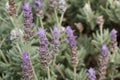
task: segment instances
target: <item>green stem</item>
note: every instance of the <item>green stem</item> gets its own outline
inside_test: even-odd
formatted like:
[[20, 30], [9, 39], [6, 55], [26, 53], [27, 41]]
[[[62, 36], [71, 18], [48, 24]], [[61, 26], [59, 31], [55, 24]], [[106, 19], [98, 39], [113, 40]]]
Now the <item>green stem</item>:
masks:
[[44, 28], [43, 23], [41, 17], [40, 19], [40, 23], [42, 28]]
[[74, 66], [74, 80], [76, 80], [76, 66]]
[[10, 19], [14, 27], [16, 27], [16, 25], [13, 18], [14, 17], [10, 17]]
[[47, 74], [48, 72], [48, 80], [51, 80], [50, 75], [50, 70], [48, 65], [47, 70], [48, 68]]
[[58, 15], [56, 9], [54, 9], [55, 16], [56, 18], [57, 25], [59, 28], [59, 20]]
[[65, 80], [65, 77], [63, 73], [60, 69], [56, 64], [56, 59], [57, 55], [55, 54], [53, 62], [53, 64], [57, 70], [61, 75], [64, 80]]
[[60, 21], [60, 27], [62, 25], [62, 21], [64, 16], [64, 12], [61, 16]]
[[100, 24], [100, 29], [101, 41], [101, 45], [103, 42], [103, 24]]

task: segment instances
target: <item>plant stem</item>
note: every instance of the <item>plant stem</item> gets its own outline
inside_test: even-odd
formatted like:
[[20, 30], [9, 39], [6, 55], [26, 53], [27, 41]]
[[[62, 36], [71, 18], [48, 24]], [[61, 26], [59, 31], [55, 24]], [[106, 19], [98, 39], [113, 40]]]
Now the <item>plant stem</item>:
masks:
[[51, 80], [50, 75], [50, 70], [48, 65], [47, 70], [48, 68], [47, 74], [48, 72], [48, 80]]
[[55, 63], [54, 65], [57, 70], [61, 75], [64, 80], [65, 80], [65, 77], [63, 73], [60, 69]]
[[56, 64], [55, 61], [56, 63], [56, 59], [57, 55], [55, 54], [53, 62], [53, 64], [57, 70], [61, 75], [64, 80], [65, 80], [65, 77], [63, 73], [60, 69]]
[[42, 28], [44, 28], [43, 23], [41, 17], [40, 19], [40, 23]]
[[103, 42], [103, 24], [100, 24], [100, 29], [101, 41], [101, 45]]
[[54, 9], [55, 16], [56, 18], [57, 25], [59, 28], [59, 21], [56, 9]]
[[60, 21], [60, 26], [61, 26], [64, 14], [64, 12], [61, 16]]
[[76, 66], [74, 66], [74, 80], [76, 80]]

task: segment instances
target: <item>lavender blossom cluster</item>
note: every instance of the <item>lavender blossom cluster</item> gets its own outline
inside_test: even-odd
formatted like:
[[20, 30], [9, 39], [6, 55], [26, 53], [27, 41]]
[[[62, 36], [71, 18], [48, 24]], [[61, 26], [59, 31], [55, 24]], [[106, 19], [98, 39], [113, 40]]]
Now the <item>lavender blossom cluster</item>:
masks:
[[39, 29], [37, 34], [39, 38], [39, 42], [40, 48], [39, 47], [40, 57], [40, 61], [42, 66], [49, 66], [49, 65], [51, 62], [51, 57], [50, 52], [48, 48], [48, 44], [49, 46], [48, 41], [48, 40], [46, 36], [46, 31], [44, 29], [40, 28]]
[[76, 40], [76, 36], [74, 36], [73, 32], [75, 31], [73, 30], [72, 30], [70, 26], [67, 26], [66, 30], [67, 38], [67, 44], [69, 45], [71, 58], [71, 62], [73, 66], [77, 66], [78, 62], [77, 48], [76, 42], [77, 44]]
[[34, 27], [33, 22], [33, 18], [32, 11], [30, 5], [30, 3], [28, 2], [26, 3], [25, 3], [23, 7], [23, 10], [24, 14], [23, 12], [24, 20], [24, 36], [25, 40], [30, 40], [30, 39], [33, 35], [33, 29]]
[[28, 56], [28, 53], [24, 52], [22, 54], [22, 63], [23, 61], [22, 68], [23, 80], [34, 80], [34, 77], [31, 64], [30, 65], [30, 60]]
[[43, 1], [41, 0], [34, 0], [34, 5], [33, 6], [36, 12], [36, 15], [40, 17], [41, 18], [45, 17], [44, 16], [43, 5]]

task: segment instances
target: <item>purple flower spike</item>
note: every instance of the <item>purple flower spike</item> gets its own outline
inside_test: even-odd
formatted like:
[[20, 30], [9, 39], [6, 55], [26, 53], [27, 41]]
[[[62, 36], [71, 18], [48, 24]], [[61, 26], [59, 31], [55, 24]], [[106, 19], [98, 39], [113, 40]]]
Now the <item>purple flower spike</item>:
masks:
[[70, 47], [72, 47], [76, 46], [76, 36], [73, 35], [73, 31], [74, 32], [70, 27], [69, 25], [66, 29], [67, 37], [67, 42]]
[[29, 2], [25, 3], [23, 7], [23, 10], [24, 14], [23, 12], [24, 20], [24, 36], [25, 40], [28, 40], [32, 37], [33, 33], [33, 26], [34, 28], [33, 23], [33, 17], [31, 8]]
[[106, 45], [104, 44], [103, 44], [101, 49], [101, 53], [99, 57], [99, 63], [100, 61], [99, 66], [99, 79], [101, 80], [105, 80], [106, 78], [106, 72], [108, 61], [108, 49]]
[[49, 52], [48, 45], [48, 40], [46, 36], [46, 31], [44, 29], [40, 28], [38, 30], [37, 36], [38, 34], [40, 47], [39, 49], [40, 53], [40, 59], [41, 65], [47, 67], [51, 62], [51, 56]]
[[59, 51], [59, 45], [60, 47], [59, 42], [60, 44], [59, 39], [59, 33], [60, 35], [58, 28], [56, 27], [54, 27], [54, 29], [52, 33], [53, 37], [52, 41], [53, 47], [53, 53], [58, 53]]
[[92, 68], [90, 68], [87, 72], [87, 80], [96, 80], [95, 70]]
[[114, 28], [110, 33], [110, 34], [111, 41], [115, 41], [113, 42], [117, 41], [117, 32]]
[[73, 35], [73, 31], [74, 32], [70, 27], [69, 25], [66, 29], [67, 38], [67, 42], [69, 46], [70, 50], [71, 60], [71, 64], [72, 62], [73, 67], [76, 67], [78, 63], [77, 49], [76, 42], [76, 36]]
[[22, 58], [23, 62], [27, 64], [31, 62], [30, 61], [27, 53], [25, 52], [23, 52]]
[[102, 46], [101, 53], [102, 58], [103, 57], [107, 57], [108, 55], [108, 49], [106, 45], [104, 43]]
[[33, 6], [36, 12], [37, 16], [41, 17], [42, 19], [44, 15], [43, 6], [43, 1], [41, 0], [34, 0], [34, 6]]
[[23, 61], [22, 70], [23, 80], [30, 80], [28, 79], [33, 80], [34, 80], [34, 76], [30, 62], [30, 60], [27, 53], [25, 52], [23, 52], [22, 57], [22, 63]]
[[113, 53], [117, 53], [118, 51], [118, 47], [117, 36], [117, 32], [114, 28], [110, 33], [110, 39], [111, 37], [110, 46], [110, 51]]

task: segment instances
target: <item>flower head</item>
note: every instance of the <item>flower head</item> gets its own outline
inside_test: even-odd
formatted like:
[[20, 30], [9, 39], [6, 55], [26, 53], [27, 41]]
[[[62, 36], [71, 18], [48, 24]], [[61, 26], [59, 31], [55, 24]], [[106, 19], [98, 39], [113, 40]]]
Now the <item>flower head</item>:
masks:
[[74, 36], [73, 32], [74, 32], [70, 27], [69, 25], [66, 29], [67, 38], [67, 42], [69, 46], [70, 50], [71, 60], [72, 65], [75, 67], [77, 66], [78, 62], [77, 50], [76, 41], [76, 36]]
[[32, 38], [33, 32], [33, 26], [34, 28], [33, 23], [33, 18], [32, 11], [30, 5], [30, 3], [28, 2], [26, 3], [25, 3], [23, 7], [23, 10], [24, 14], [23, 12], [24, 20], [24, 36], [25, 40], [29, 40], [30, 38], [31, 36]]
[[65, 12], [67, 8], [65, 0], [59, 0], [59, 5], [58, 10], [60, 13], [64, 13]]
[[15, 16], [16, 15], [16, 11], [15, 2], [14, 0], [8, 0], [9, 2], [9, 12], [10, 16]]
[[59, 51], [59, 42], [60, 44], [59, 39], [59, 31], [57, 27], [54, 27], [54, 29], [52, 33], [53, 37], [52, 41], [53, 47], [53, 51], [54, 53], [58, 53]]
[[39, 42], [40, 46], [39, 48], [40, 54], [40, 61], [42, 66], [48, 66], [51, 62], [51, 57], [48, 47], [48, 40], [46, 36], [46, 31], [44, 29], [40, 28], [39, 27], [38, 32], [37, 34], [39, 38]]
[[105, 80], [106, 78], [106, 72], [108, 61], [108, 49], [106, 45], [104, 44], [103, 44], [101, 49], [101, 53], [99, 57], [99, 79], [101, 80]]
[[25, 52], [23, 52], [22, 57], [22, 62], [23, 62], [22, 66], [22, 70], [23, 80], [30, 80], [28, 79], [33, 80], [34, 80], [34, 76], [32, 68], [30, 62], [30, 60], [27, 53]]
[[112, 41], [117, 41], [117, 32], [114, 28], [110, 33], [111, 42]]
[[34, 0], [34, 6], [33, 6], [36, 12], [37, 16], [40, 16], [42, 19], [44, 14], [43, 9], [43, 1], [41, 0]]
[[108, 55], [108, 49], [106, 45], [104, 43], [102, 46], [101, 53], [102, 58], [103, 57], [107, 57]]
[[73, 35], [73, 31], [74, 32], [70, 27], [69, 25], [66, 29], [67, 37], [67, 42], [70, 47], [72, 47], [76, 46], [76, 36]]
[[90, 68], [87, 72], [87, 74], [88, 80], [96, 80], [95, 70], [92, 68]]

